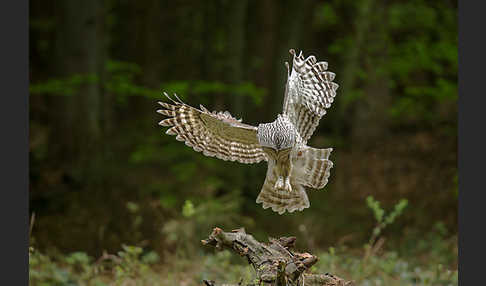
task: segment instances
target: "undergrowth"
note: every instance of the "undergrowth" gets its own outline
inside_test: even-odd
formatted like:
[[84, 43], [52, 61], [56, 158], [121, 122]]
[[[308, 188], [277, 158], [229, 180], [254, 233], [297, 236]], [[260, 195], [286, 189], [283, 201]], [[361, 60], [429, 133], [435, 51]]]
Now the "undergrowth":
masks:
[[[64, 285], [106, 286], [111, 285], [182, 285], [186, 286], [201, 285], [203, 279], [237, 284], [240, 280], [247, 284], [255, 280], [253, 269], [241, 258], [227, 250], [209, 253], [199, 252], [190, 254], [186, 253], [165, 254], [163, 261], [156, 252], [133, 246], [122, 245], [121, 250], [115, 254], [104, 253], [96, 259], [83, 252], [75, 252], [67, 255], [57, 254], [45, 254], [31, 246], [29, 250], [29, 278], [31, 286]], [[385, 243], [384, 230], [398, 218], [406, 208], [407, 200], [401, 200], [389, 214], [370, 196], [366, 201], [376, 221], [375, 227], [371, 230], [369, 241], [362, 248], [350, 249], [345, 246], [331, 247], [327, 251], [308, 250], [319, 257], [319, 261], [308, 271], [314, 273], [331, 273], [348, 280], [352, 280], [358, 285], [385, 285], [389, 286], [402, 285], [458, 285], [457, 256], [457, 236], [447, 234], [442, 223], [437, 223], [430, 232], [418, 238], [410, 238], [414, 243], [405, 243], [407, 248], [387, 249]]]

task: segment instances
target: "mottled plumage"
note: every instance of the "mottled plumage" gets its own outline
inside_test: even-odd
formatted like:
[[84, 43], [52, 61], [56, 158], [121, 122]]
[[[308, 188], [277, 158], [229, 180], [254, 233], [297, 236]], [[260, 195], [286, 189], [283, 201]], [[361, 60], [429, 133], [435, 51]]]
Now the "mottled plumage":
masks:
[[262, 203], [263, 208], [269, 208], [280, 214], [297, 210], [301, 211], [310, 206], [305, 187], [320, 189], [327, 184], [333, 163], [328, 159], [333, 148], [318, 149], [307, 146], [307, 141], [315, 130], [321, 118], [334, 100], [338, 86], [333, 80], [336, 74], [327, 71], [327, 62], [317, 62], [315, 56], [303, 57], [302, 52], [296, 55], [294, 50], [289, 50], [293, 57], [292, 70], [286, 62], [288, 72], [283, 109], [274, 122], [260, 124], [256, 127], [245, 124], [235, 118], [228, 112], [211, 112], [202, 106], [198, 110], [182, 102], [179, 98], [173, 99], [166, 95], [172, 103], [159, 102], [164, 108], [157, 111], [169, 117], [158, 124], [169, 127], [166, 133], [170, 135], [176, 135], [176, 139], [207, 156], [216, 157], [220, 159], [245, 163], [256, 163], [267, 160], [268, 166], [266, 177], [261, 191], [256, 200], [257, 203]]

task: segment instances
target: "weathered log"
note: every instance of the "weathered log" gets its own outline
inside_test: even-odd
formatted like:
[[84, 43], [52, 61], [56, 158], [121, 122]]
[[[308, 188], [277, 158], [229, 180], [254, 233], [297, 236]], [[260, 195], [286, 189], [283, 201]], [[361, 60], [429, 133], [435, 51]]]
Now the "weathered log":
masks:
[[[351, 286], [355, 284], [328, 273], [324, 274], [315, 274], [303, 273], [318, 261], [318, 258], [312, 254], [295, 252], [293, 249], [296, 239], [295, 237], [282, 237], [278, 239], [269, 238], [269, 243], [261, 243], [245, 232], [244, 228], [240, 228], [229, 232], [224, 232], [221, 228], [215, 227], [207, 239], [201, 241], [203, 245], [207, 245], [212, 246], [219, 250], [224, 248], [228, 248], [247, 258], [249, 263], [255, 269], [258, 282], [258, 285], [273, 285], [284, 286], [288, 285], [325, 286]], [[224, 285], [228, 286], [237, 285], [242, 286], [242, 282], [237, 284], [215, 283], [214, 281], [204, 280], [205, 286], [215, 286]], [[249, 286], [255, 284], [246, 284]]]

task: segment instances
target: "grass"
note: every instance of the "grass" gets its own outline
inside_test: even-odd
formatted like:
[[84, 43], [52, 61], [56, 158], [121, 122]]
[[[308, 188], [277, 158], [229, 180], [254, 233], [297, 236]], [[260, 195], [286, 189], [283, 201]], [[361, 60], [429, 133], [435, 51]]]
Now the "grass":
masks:
[[[202, 278], [221, 282], [236, 283], [243, 279], [244, 283], [254, 281], [254, 271], [244, 260], [227, 250], [205, 254], [200, 253], [191, 257], [178, 257], [174, 255], [162, 262], [156, 253], [152, 252], [143, 253], [140, 247], [123, 246], [123, 250], [115, 255], [105, 254], [96, 260], [81, 252], [77, 252], [66, 255], [48, 256], [38, 251], [31, 249], [29, 264], [30, 268], [30, 285], [34, 286], [53, 285], [91, 285], [95, 286], [112, 285], [201, 285]], [[319, 258], [319, 262], [308, 271], [315, 273], [332, 273], [348, 280], [354, 280], [359, 285], [458, 285], [458, 276], [457, 267], [448, 264], [448, 255], [422, 253], [421, 258], [402, 256], [394, 251], [379, 251], [367, 256], [367, 249], [348, 249], [344, 246], [338, 249], [330, 247], [327, 251], [316, 252]], [[450, 244], [453, 240], [445, 240], [441, 243]]]
[[[96, 259], [83, 252], [76, 252], [68, 254], [51, 253], [48, 255], [31, 247], [29, 249], [29, 278], [31, 286], [64, 285], [100, 286], [117, 285], [125, 286], [138, 285], [181, 285], [185, 286], [202, 285], [202, 279], [235, 284], [241, 281], [245, 283], [253, 282], [255, 278], [253, 270], [245, 260], [227, 250], [221, 251], [204, 252], [202, 248], [197, 251], [185, 251], [196, 248], [191, 245], [180, 247], [173, 253], [164, 253], [164, 260], [160, 259], [159, 253], [134, 246], [122, 245], [120, 251], [115, 254], [104, 253]], [[375, 218], [376, 224], [371, 233], [369, 241], [360, 248], [349, 248], [345, 246], [331, 247], [326, 250], [308, 250], [319, 257], [319, 261], [308, 271], [314, 273], [332, 273], [344, 279], [355, 281], [356, 285], [379, 285], [396, 286], [407, 285], [440, 286], [458, 285], [457, 256], [457, 235], [448, 235], [443, 224], [439, 223], [428, 233], [405, 238], [399, 244], [386, 245], [383, 230], [400, 216], [406, 208], [408, 201], [402, 200], [388, 213], [370, 196], [366, 201]]]

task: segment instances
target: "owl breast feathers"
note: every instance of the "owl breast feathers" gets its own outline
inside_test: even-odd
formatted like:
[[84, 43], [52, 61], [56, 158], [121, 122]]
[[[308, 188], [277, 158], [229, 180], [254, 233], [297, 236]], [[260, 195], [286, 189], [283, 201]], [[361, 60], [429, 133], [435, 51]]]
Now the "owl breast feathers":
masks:
[[236, 161], [247, 164], [267, 161], [268, 167], [264, 184], [255, 202], [261, 203], [264, 209], [269, 208], [280, 214], [297, 210], [301, 211], [310, 206], [305, 187], [317, 189], [323, 188], [327, 183], [333, 163], [328, 158], [333, 148], [318, 149], [307, 146], [307, 141], [316, 129], [320, 119], [333, 102], [339, 84], [333, 82], [335, 74], [327, 70], [327, 62], [317, 62], [314, 56], [304, 57], [301, 51], [298, 56], [293, 49], [289, 51], [293, 55], [292, 70], [286, 62], [288, 74], [285, 90], [283, 113], [278, 115], [275, 121], [261, 124], [257, 127], [245, 124], [235, 118], [228, 112], [211, 112], [201, 105], [199, 110], [184, 103], [174, 94], [175, 100], [165, 93], [170, 102], [158, 102], [163, 108], [157, 111], [168, 117], [158, 124], [169, 127], [165, 134], [176, 135], [177, 140], [182, 142], [207, 156], [215, 157], [223, 160]]

